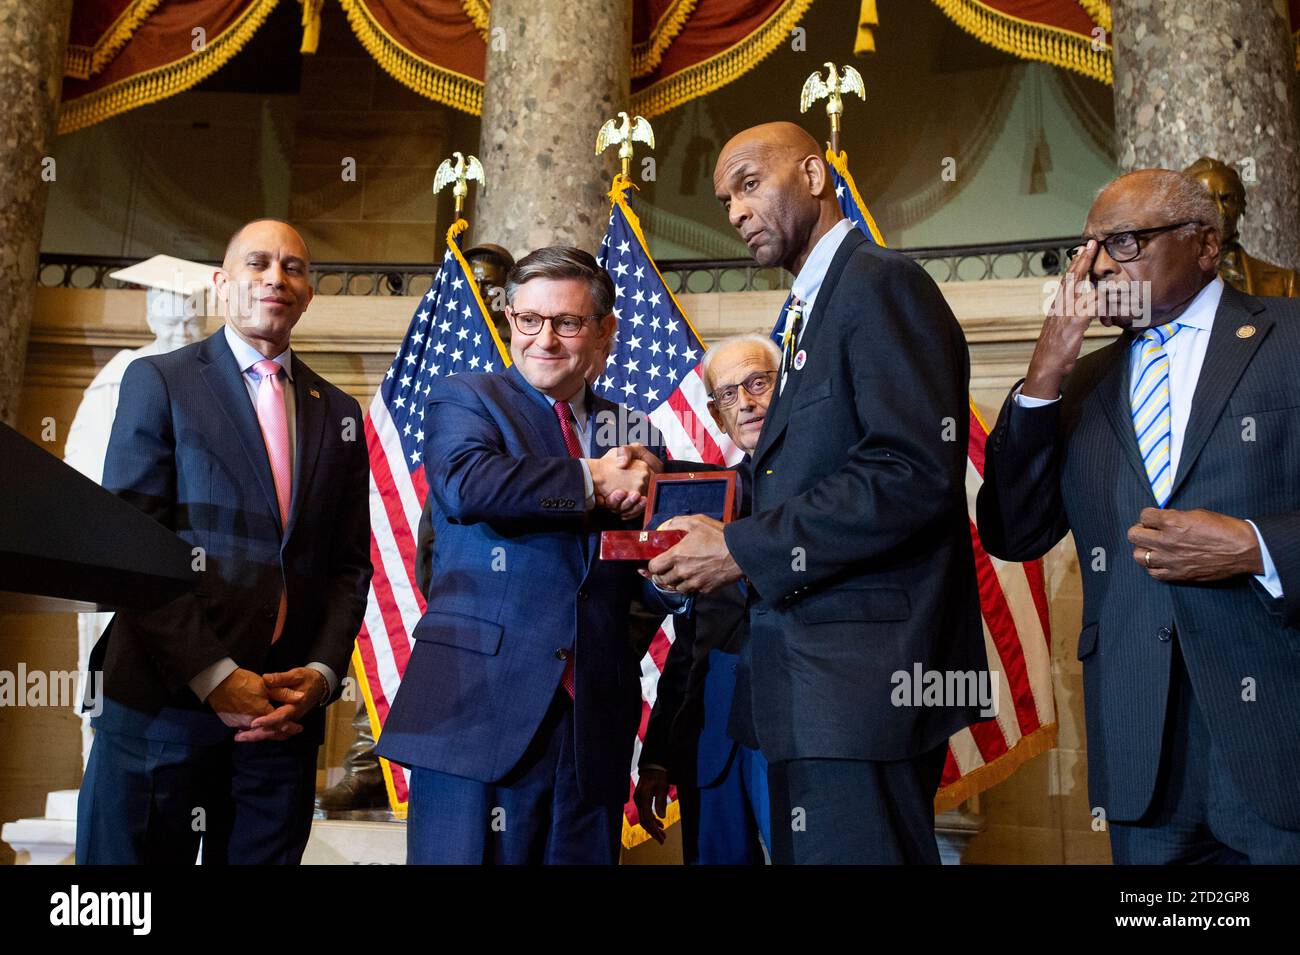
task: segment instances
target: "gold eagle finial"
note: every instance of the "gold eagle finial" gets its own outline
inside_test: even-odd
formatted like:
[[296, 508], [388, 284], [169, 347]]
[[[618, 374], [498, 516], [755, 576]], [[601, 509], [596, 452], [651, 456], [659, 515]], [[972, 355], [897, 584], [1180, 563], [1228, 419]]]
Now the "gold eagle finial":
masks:
[[432, 190], [436, 194], [449, 184], [453, 184], [453, 195], [455, 199], [455, 216], [460, 218], [465, 198], [468, 194], [468, 180], [475, 180], [482, 186], [486, 185], [484, 169], [477, 157], [456, 151], [451, 154], [455, 161], [445, 158], [436, 171]]
[[614, 144], [619, 146], [618, 156], [621, 161], [621, 169], [623, 177], [628, 177], [633, 153], [632, 142], [637, 141], [645, 143], [651, 148], [655, 147], [654, 133], [650, 123], [642, 116], [629, 117], [628, 112], [620, 111], [618, 115], [619, 119], [610, 119], [599, 130], [596, 140], [596, 154], [599, 155]]
[[843, 111], [843, 94], [855, 93], [865, 100], [865, 87], [861, 75], [854, 67], [846, 65], [840, 73], [834, 63], [828, 61], [824, 64], [829, 72], [825, 80], [818, 71], [814, 71], [806, 80], [801, 93], [800, 102], [801, 112], [806, 112], [814, 103], [823, 98], [827, 98], [826, 111], [831, 123], [831, 151], [839, 153], [839, 136]]

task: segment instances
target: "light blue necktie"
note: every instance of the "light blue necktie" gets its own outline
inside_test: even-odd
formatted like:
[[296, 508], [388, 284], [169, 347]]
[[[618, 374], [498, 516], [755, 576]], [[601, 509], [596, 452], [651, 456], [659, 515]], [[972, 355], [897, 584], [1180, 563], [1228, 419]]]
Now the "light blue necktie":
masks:
[[1134, 377], [1130, 395], [1133, 423], [1140, 453], [1158, 506], [1164, 507], [1170, 496], [1174, 476], [1171, 465], [1171, 442], [1170, 361], [1164, 345], [1183, 327], [1178, 323], [1172, 322], [1162, 326], [1147, 329], [1137, 341], [1140, 351], [1137, 373]]

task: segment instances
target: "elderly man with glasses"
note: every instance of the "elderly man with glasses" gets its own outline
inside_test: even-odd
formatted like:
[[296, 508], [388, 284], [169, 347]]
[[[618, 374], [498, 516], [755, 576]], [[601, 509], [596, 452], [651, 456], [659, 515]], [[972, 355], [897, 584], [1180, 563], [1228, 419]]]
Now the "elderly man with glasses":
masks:
[[[634, 797], [642, 827], [661, 844], [665, 839], [662, 825], [670, 784], [677, 788], [682, 824], [683, 861], [688, 864], [762, 865], [771, 846], [767, 763], [759, 750], [750, 712], [749, 671], [741, 656], [748, 635], [745, 585], [738, 582], [697, 598], [693, 615], [677, 620], [675, 640], [658, 683], [657, 698], [648, 723], [639, 762], [639, 778]], [[758, 444], [779, 371], [781, 351], [771, 339], [755, 333], [722, 339], [706, 352], [701, 365], [712, 419], [746, 455], [738, 467], [738, 514], [748, 515], [751, 492], [750, 455]]]
[[[1038, 558], [1073, 531], [1085, 591], [1078, 652], [1083, 665], [1091, 819], [1108, 827], [1116, 863], [1300, 863], [1300, 417], [1300, 307], [1293, 300], [1256, 298], [1230, 289], [1216, 274], [1222, 239], [1221, 214], [1201, 184], [1183, 173], [1150, 168], [1122, 176], [1103, 189], [1088, 215], [1082, 252], [1075, 256], [1049, 311], [1024, 380], [1011, 391], [988, 443], [985, 482], [978, 498], [978, 526], [985, 548], [997, 557], [1018, 561]], [[1111, 344], [1080, 358], [1083, 337], [1095, 320], [1123, 331]], [[1139, 291], [1124, 312], [1100, 307], [1117, 283]]]

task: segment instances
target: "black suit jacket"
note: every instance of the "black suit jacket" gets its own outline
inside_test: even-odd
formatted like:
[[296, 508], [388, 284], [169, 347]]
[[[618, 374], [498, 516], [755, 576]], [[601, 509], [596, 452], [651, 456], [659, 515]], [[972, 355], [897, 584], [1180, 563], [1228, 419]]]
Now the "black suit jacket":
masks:
[[[1200, 585], [1158, 583], [1136, 562], [1126, 536], [1143, 508], [1156, 506], [1132, 427], [1129, 396], [1131, 332], [1079, 361], [1056, 405], [1023, 409], [1008, 396], [987, 446], [985, 481], [978, 500], [978, 526], [986, 549], [999, 558], [1018, 561], [1039, 558], [1071, 530], [1079, 556], [1085, 603], [1077, 656], [1083, 661], [1090, 797], [1114, 821], [1139, 819], [1151, 804], [1157, 779], [1175, 633], [1201, 710], [1241, 792], [1265, 819], [1282, 828], [1300, 829], [1300, 500], [1300, 303], [1287, 299], [1258, 299], [1225, 287], [1200, 374], [1168, 508], [1202, 508], [1256, 521], [1279, 572], [1285, 598], [1273, 599], [1251, 576]], [[1255, 684], [1254, 699], [1243, 699], [1245, 679]]]
[[[207, 339], [168, 354], [138, 358], [126, 371], [105, 461], [103, 485], [201, 550], [205, 564], [197, 590], [154, 611], [117, 613], [92, 652], [91, 669], [103, 668], [105, 697], [123, 707], [107, 713], [118, 730], [187, 742], [214, 742], [233, 734], [188, 688], [188, 681], [224, 656], [259, 674], [322, 661], [342, 679], [363, 617], [372, 569], [369, 554], [368, 458], [359, 403], [315, 374], [296, 353], [293, 357], [293, 385], [296, 402], [296, 457], [288, 527], [282, 532], [271, 469], [252, 402], [222, 329]], [[281, 591], [287, 592], [288, 615], [279, 641], [271, 643]], [[319, 740], [324, 728], [320, 709], [309, 716], [305, 730]]]
[[855, 229], [844, 238], [829, 267], [799, 346], [808, 357], [771, 404], [753, 460], [753, 515], [726, 527], [727, 545], [751, 583], [750, 640], [753, 721], [762, 752], [772, 762], [799, 758], [902, 759], [926, 753], [978, 718], [979, 705], [894, 706], [895, 675], [919, 664], [927, 671], [979, 673], [986, 662], [966, 500], [969, 363], [963, 333], [931, 277], [909, 258], [873, 244]]

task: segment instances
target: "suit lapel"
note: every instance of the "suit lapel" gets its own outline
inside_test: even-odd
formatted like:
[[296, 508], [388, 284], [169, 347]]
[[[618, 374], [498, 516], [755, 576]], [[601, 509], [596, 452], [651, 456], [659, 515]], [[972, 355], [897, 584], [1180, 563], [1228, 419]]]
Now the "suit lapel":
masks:
[[[867, 239], [859, 230], [851, 229], [840, 244], [817, 293], [813, 311], [806, 321], [802, 337], [796, 348], [812, 354], [820, 333], [826, 322], [826, 312], [838, 282], [851, 255]], [[791, 367], [785, 388], [773, 397], [753, 458], [753, 463], [756, 468], [786, 428], [793, 402], [805, 375]]]
[[503, 373], [506, 381], [519, 392], [520, 400], [518, 407], [522, 414], [522, 418], [532, 431], [539, 445], [547, 456], [567, 457], [568, 453], [553, 408], [543, 395], [531, 386], [523, 377], [514, 365], [513, 365]]
[[[519, 400], [516, 404], [523, 420], [533, 433], [542, 454], [548, 457], [570, 458], [552, 406], [543, 395], [530, 385], [515, 366], [511, 365], [503, 374], [504, 378], [519, 394]], [[576, 537], [576, 554], [581, 566], [588, 569], [586, 530]]]
[[296, 458], [294, 465], [291, 503], [285, 540], [295, 525], [304, 499], [309, 491], [323, 437], [326, 417], [320, 380], [310, 368], [295, 355], [291, 355], [295, 404]]
[[1125, 457], [1150, 495], [1150, 479], [1145, 468], [1133, 425], [1130, 393], [1131, 361], [1131, 347], [1135, 337], [1127, 331], [1106, 347], [1112, 353], [1107, 359], [1109, 365], [1098, 386], [1102, 405], [1119, 442]]
[[[1249, 363], [1274, 324], [1274, 320], [1264, 313], [1264, 305], [1255, 298], [1243, 295], [1225, 286], [1211, 331], [1211, 336], [1195, 389], [1177, 472], [1171, 490], [1171, 499], [1179, 490], [1209, 438], [1228, 400]], [[1237, 336], [1238, 329], [1247, 324], [1254, 326], [1254, 333], [1244, 338]]]
[[265, 504], [279, 526], [280, 512], [264, 440], [241, 371], [225, 339], [224, 327], [206, 339], [199, 352], [205, 362], [201, 375], [213, 395], [216, 404], [234, 429], [241, 447], [263, 493]]

